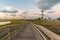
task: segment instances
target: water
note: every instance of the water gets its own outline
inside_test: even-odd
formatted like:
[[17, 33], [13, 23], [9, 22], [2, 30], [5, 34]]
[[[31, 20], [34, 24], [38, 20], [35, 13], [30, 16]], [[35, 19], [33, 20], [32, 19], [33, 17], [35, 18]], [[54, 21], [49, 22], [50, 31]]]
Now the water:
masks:
[[0, 25], [3, 25], [11, 23], [12, 22], [9, 21], [5, 22], [0, 22]]

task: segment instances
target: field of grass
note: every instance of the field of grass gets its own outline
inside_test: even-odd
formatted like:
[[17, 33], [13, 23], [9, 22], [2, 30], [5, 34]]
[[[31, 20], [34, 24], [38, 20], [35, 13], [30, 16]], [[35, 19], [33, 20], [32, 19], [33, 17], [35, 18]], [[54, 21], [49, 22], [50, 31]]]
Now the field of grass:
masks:
[[60, 35], [60, 20], [34, 20], [33, 22], [35, 23], [43, 26], [55, 33], [59, 35]]
[[26, 23], [26, 20], [10, 20], [11, 22], [11, 24], [22, 24]]

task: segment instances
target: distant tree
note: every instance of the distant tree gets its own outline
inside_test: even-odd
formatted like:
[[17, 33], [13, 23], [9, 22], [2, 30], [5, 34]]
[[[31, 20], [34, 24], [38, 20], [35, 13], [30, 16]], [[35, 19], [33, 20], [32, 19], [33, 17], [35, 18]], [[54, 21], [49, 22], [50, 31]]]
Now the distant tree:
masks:
[[57, 18], [57, 20], [60, 20], [60, 18]]
[[51, 20], [50, 16], [48, 19]]
[[38, 20], [41, 20], [41, 18], [38, 18]]
[[44, 19], [47, 20], [47, 18]]

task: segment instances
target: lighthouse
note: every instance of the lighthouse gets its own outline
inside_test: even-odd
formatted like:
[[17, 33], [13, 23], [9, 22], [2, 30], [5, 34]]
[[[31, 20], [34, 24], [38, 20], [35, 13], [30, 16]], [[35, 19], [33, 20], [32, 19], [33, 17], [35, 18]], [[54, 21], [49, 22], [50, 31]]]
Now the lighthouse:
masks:
[[43, 13], [44, 11], [42, 9], [41, 14], [42, 12], [41, 17], [41, 19], [45, 19], [43, 17]]

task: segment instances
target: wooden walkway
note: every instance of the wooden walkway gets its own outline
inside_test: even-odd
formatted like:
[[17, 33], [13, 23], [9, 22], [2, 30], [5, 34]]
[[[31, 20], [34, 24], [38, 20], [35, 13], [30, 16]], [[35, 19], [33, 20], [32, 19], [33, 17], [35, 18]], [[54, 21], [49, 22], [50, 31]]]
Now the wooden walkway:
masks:
[[15, 37], [14, 40], [36, 40], [36, 38], [32, 30], [31, 31], [31, 27], [27, 26], [29, 27], [26, 28]]

